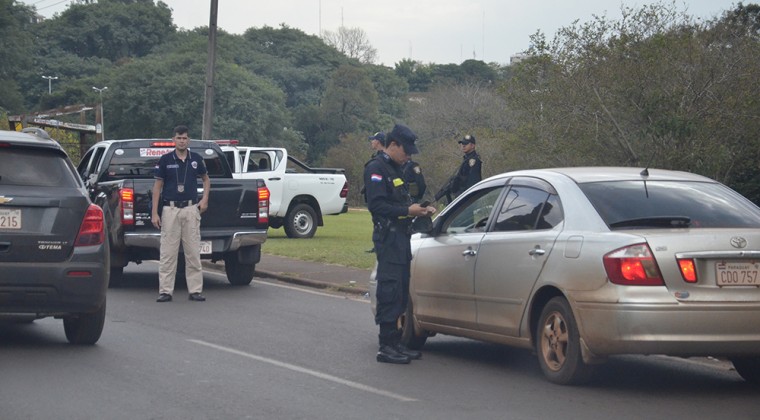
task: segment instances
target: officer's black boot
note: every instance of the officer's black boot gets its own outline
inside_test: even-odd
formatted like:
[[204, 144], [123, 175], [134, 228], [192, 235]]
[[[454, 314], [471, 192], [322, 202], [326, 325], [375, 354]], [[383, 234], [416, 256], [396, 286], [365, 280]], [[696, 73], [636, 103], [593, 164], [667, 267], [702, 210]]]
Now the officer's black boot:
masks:
[[396, 350], [395, 345], [397, 343], [395, 335], [392, 333], [388, 333], [381, 325], [381, 332], [379, 336], [379, 349], [376, 358], [377, 362], [399, 364], [406, 364], [410, 363], [410, 358]]
[[402, 331], [397, 329], [394, 336], [394, 348], [397, 352], [406, 356], [411, 360], [417, 360], [422, 357], [422, 353], [418, 351], [410, 349], [401, 343], [401, 339]]

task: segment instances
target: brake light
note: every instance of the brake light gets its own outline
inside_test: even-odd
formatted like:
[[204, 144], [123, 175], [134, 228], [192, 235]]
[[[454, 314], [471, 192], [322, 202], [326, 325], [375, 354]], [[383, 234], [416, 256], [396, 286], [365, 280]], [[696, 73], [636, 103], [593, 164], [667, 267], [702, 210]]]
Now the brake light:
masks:
[[347, 181], [346, 181], [340, 192], [340, 195], [338, 195], [342, 198], [346, 198], [348, 194], [348, 191], [349, 187]]
[[131, 188], [123, 188], [119, 190], [121, 205], [121, 213], [122, 225], [134, 225], [135, 221], [134, 216], [134, 190]]
[[175, 147], [175, 143], [172, 141], [155, 141], [151, 143], [151, 147]]
[[239, 140], [215, 140], [214, 142], [218, 144], [219, 145], [226, 145], [235, 146], [239, 144]]
[[637, 244], [618, 249], [607, 254], [603, 258], [603, 263], [609, 279], [612, 283], [622, 285], [665, 285], [656, 261], [648, 245], [646, 244]]
[[268, 214], [269, 208], [270, 192], [268, 188], [264, 186], [265, 187], [258, 187], [257, 191], [258, 199], [258, 219], [260, 223], [268, 223]]
[[697, 283], [697, 278], [694, 260], [689, 258], [685, 258], [683, 259], [678, 259], [678, 264], [683, 278], [686, 282], [691, 283]]
[[74, 246], [86, 246], [99, 245], [104, 242], [105, 234], [105, 226], [103, 212], [101, 208], [94, 204], [90, 204], [87, 210], [74, 244]]

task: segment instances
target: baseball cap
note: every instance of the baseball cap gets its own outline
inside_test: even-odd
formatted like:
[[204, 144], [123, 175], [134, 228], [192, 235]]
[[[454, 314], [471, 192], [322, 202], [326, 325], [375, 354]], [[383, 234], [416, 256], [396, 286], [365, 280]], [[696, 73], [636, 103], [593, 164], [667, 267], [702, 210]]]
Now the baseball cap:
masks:
[[369, 140], [377, 140], [384, 144], [385, 143], [385, 139], [386, 137], [384, 132], [380, 131], [371, 136], [368, 137]]
[[464, 145], [472, 143], [472, 144], [476, 144], [476, 140], [474, 136], [467, 134], [469, 135], [465, 135], [464, 138], [458, 141], [459, 144], [464, 144]]
[[395, 140], [401, 144], [407, 155], [420, 153], [415, 144], [417, 137], [415, 133], [408, 127], [397, 123], [387, 137], [388, 141]]

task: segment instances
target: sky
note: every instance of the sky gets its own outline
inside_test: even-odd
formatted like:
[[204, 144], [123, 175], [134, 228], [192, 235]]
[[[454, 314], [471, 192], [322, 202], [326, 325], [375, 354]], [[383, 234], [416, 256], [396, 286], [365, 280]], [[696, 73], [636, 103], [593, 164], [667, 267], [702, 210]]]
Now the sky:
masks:
[[[589, 22], [597, 15], [616, 20], [620, 18], [622, 6], [638, 9], [653, 1], [607, 0], [385, 0], [379, 1], [355, 0], [218, 0], [218, 28], [230, 33], [241, 34], [248, 28], [265, 26], [278, 27], [282, 24], [299, 29], [308, 34], [317, 35], [326, 30], [335, 31], [341, 26], [362, 29], [379, 56], [376, 63], [389, 66], [408, 58], [425, 63], [446, 64], [459, 64], [465, 60], [471, 59], [508, 64], [511, 56], [528, 49], [531, 35], [540, 29], [550, 41], [558, 29], [571, 25], [574, 21]], [[163, 0], [173, 11], [173, 21], [179, 28], [190, 29], [209, 24], [211, 0]], [[677, 8], [697, 18], [711, 19], [734, 7], [739, 1], [717, 0], [675, 1]], [[50, 17], [65, 10], [71, 0], [21, 0], [25, 3], [35, 5], [43, 16]], [[758, 2], [745, 0], [744, 4]]]

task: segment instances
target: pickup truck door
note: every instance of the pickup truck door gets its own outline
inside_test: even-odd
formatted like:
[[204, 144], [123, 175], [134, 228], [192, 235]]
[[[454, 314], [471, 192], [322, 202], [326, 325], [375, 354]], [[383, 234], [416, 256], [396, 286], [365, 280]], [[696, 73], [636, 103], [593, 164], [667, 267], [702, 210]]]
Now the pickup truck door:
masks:
[[[264, 179], [268, 189], [270, 190], [270, 215], [280, 215], [280, 211], [283, 201], [285, 185], [285, 180], [284, 176], [287, 157], [283, 151], [274, 149], [268, 150], [252, 150], [248, 149], [242, 157], [244, 173], [255, 172], [258, 178]], [[288, 210], [283, 208], [283, 212]]]

